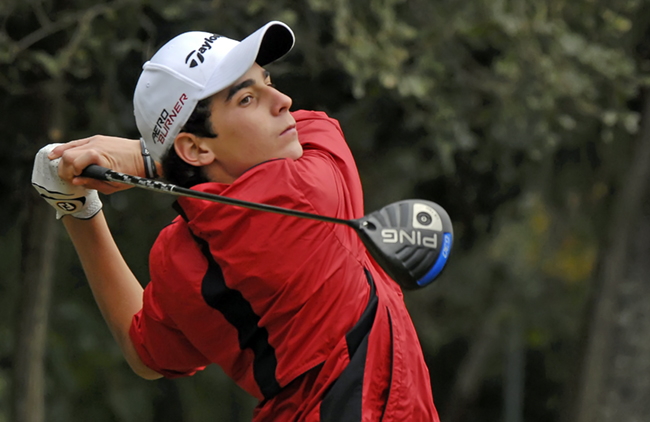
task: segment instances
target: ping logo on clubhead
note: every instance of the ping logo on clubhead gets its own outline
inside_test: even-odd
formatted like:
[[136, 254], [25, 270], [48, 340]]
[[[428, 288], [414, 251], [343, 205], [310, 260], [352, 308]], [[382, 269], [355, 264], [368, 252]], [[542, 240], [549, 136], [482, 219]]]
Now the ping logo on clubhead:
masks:
[[401, 229], [382, 229], [381, 231], [382, 243], [396, 243], [423, 246], [434, 249], [437, 249], [437, 234], [434, 233], [433, 236], [424, 236], [420, 230], [412, 230], [408, 231]]
[[209, 37], [204, 38], [204, 43], [197, 49], [193, 50], [186, 56], [185, 63], [189, 64], [189, 68], [193, 68], [199, 65], [205, 61], [205, 53], [212, 48], [212, 44], [222, 36], [214, 34]]

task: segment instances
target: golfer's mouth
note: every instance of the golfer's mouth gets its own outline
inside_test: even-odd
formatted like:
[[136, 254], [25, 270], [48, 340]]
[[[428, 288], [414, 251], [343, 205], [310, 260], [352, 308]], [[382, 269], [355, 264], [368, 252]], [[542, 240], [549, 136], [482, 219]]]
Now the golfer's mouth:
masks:
[[286, 128], [280, 135], [281, 136], [288, 135], [286, 134], [294, 133], [296, 130], [296, 126], [295, 124]]

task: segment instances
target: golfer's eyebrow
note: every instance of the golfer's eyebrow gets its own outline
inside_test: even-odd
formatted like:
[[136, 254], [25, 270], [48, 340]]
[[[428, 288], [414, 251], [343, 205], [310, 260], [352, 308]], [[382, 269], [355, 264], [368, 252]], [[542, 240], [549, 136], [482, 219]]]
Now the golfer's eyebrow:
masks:
[[[230, 101], [236, 94], [240, 90], [251, 86], [255, 84], [255, 80], [251, 79], [248, 79], [238, 84], [233, 86], [229, 89], [227, 97], [225, 101], [226, 103]], [[265, 81], [269, 76], [270, 78], [270, 74], [267, 70], [263, 70], [263, 76]]]

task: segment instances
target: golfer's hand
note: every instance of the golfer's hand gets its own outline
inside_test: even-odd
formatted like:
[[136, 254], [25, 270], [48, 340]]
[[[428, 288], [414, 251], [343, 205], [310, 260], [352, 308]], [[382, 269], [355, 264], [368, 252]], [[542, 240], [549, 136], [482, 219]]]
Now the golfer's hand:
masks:
[[136, 176], [145, 177], [144, 165], [139, 140], [134, 140], [107, 136], [97, 135], [92, 137], [73, 141], [59, 145], [50, 152], [48, 156], [49, 160], [61, 159], [58, 168], [58, 174], [61, 179], [75, 186], [81, 186], [88, 189], [95, 189], [107, 195], [131, 187], [126, 185], [97, 180], [80, 176], [83, 170], [90, 164], [96, 164], [109, 169]]
[[65, 215], [70, 215], [76, 218], [86, 220], [95, 216], [102, 208], [102, 204], [99, 198], [96, 190], [87, 189], [82, 186], [74, 186], [61, 179], [58, 174], [58, 166], [60, 159], [50, 160], [48, 155], [58, 144], [51, 144], [42, 148], [37, 154], [35, 158], [32, 176], [32, 184], [44, 200], [50, 204], [56, 211], [56, 216], [58, 220]]

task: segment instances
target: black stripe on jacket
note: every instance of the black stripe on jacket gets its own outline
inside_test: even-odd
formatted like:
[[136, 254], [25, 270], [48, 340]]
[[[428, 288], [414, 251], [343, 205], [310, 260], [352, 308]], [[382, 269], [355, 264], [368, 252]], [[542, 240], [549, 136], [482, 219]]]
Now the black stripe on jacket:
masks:
[[[222, 270], [211, 254], [208, 242], [189, 231], [200, 247], [208, 263], [208, 268], [203, 278], [201, 292], [204, 300], [211, 307], [219, 311], [232, 326], [237, 330], [240, 350], [249, 349], [254, 352], [253, 369], [253, 376], [262, 394], [266, 400], [273, 398], [280, 392], [281, 388], [275, 375], [278, 363], [274, 348], [269, 342], [269, 335], [266, 328], [259, 326], [260, 317], [254, 312], [251, 305], [238, 290], [232, 289], [226, 285]], [[173, 206], [187, 222], [187, 217], [178, 203]]]
[[368, 270], [364, 269], [368, 282], [371, 287], [370, 296], [367, 305], [358, 321], [346, 335], [346, 339], [350, 361], [339, 377], [330, 388], [323, 400], [320, 407], [320, 414], [321, 422], [360, 422], [362, 418], [362, 404], [363, 382], [370, 332], [374, 322], [378, 305], [378, 300], [373, 279]]

